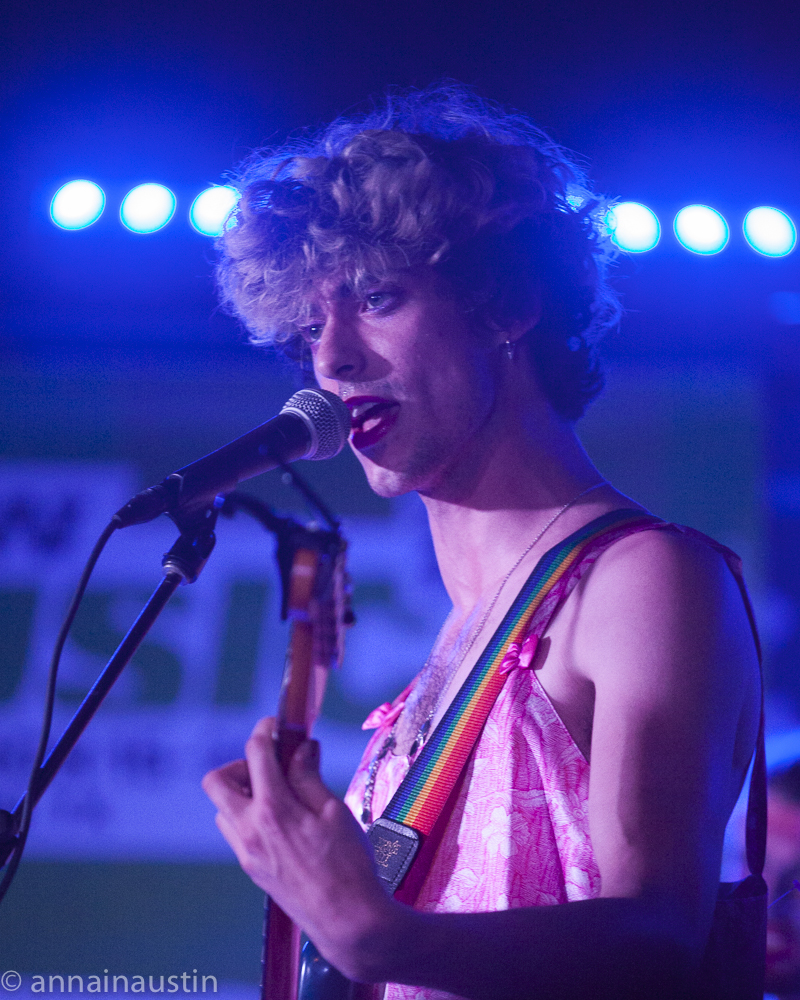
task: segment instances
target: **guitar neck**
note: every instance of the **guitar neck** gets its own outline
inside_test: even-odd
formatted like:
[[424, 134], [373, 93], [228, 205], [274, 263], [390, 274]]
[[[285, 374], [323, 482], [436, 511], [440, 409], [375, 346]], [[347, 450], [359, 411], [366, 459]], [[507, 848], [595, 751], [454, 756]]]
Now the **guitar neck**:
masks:
[[261, 1000], [297, 1000], [298, 995], [301, 936], [300, 930], [283, 911], [267, 896], [265, 900], [264, 929], [262, 965]]
[[[296, 750], [309, 735], [320, 709], [327, 672], [326, 664], [315, 661], [319, 646], [315, 618], [315, 592], [320, 559], [319, 553], [313, 549], [299, 548], [294, 555], [289, 582], [288, 613], [291, 623], [291, 631], [277, 716], [276, 739], [276, 755], [285, 774]], [[297, 1000], [301, 933], [291, 920], [274, 902], [267, 897], [265, 911], [264, 944], [262, 967], [261, 1000]]]

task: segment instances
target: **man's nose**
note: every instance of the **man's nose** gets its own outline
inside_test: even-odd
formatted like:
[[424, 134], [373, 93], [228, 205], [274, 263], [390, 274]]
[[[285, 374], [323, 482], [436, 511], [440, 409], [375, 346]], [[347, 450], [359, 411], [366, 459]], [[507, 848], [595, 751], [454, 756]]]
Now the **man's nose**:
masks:
[[359, 338], [353, 318], [349, 317], [344, 310], [334, 309], [327, 316], [318, 344], [314, 352], [314, 366], [316, 374], [323, 378], [340, 381], [358, 381], [363, 378], [366, 361], [364, 347]]

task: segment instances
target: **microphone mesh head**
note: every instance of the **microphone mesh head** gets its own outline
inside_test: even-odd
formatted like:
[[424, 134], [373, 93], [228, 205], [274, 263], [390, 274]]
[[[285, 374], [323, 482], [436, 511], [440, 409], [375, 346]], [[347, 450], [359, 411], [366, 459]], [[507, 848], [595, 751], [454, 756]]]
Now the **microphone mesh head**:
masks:
[[307, 459], [321, 460], [333, 457], [339, 453], [347, 440], [351, 427], [350, 411], [339, 397], [329, 391], [317, 388], [315, 389], [304, 389], [294, 394], [287, 402], [281, 412], [292, 411], [302, 413], [310, 422], [315, 432], [310, 452], [303, 456]]

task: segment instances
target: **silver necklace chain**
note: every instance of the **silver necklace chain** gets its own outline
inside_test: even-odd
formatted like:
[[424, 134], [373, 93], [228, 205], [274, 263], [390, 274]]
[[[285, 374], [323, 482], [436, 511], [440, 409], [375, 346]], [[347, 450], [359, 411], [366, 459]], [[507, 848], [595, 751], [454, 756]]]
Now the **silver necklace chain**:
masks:
[[[606, 479], [601, 481], [583, 490], [560, 508], [529, 543], [502, 579], [490, 603], [468, 641], [464, 650], [448, 673], [433, 707], [421, 726], [409, 750], [409, 756], [414, 756], [425, 743], [429, 735], [432, 722], [444, 694], [455, 675], [465, 661], [494, 609], [507, 583], [526, 557], [557, 519], [585, 495], [607, 484]], [[377, 775], [382, 761], [396, 745], [395, 731], [397, 726], [397, 719], [388, 736], [370, 762], [364, 792], [361, 815], [362, 822], [366, 825], [372, 823], [372, 803]], [[449, 615], [438, 634], [431, 652], [423, 668], [423, 672], [430, 663], [443, 635]]]

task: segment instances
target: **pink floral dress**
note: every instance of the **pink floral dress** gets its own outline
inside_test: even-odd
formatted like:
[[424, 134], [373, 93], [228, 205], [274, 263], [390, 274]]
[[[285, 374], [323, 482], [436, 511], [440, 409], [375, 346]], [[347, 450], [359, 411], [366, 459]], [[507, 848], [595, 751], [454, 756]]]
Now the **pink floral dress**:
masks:
[[[474, 748], [443, 837], [414, 907], [431, 912], [484, 912], [524, 906], [549, 905], [598, 896], [601, 882], [591, 845], [588, 820], [589, 765], [553, 707], [530, 666], [536, 644], [556, 610], [604, 548], [622, 534], [609, 535], [603, 546], [587, 554], [547, 597], [531, 624], [531, 631], [521, 649], [513, 647], [502, 668], [510, 673]], [[383, 705], [368, 716], [363, 728], [376, 728], [344, 799], [359, 820], [370, 763], [383, 744], [412, 689], [414, 682], [391, 704]], [[411, 757], [386, 754], [377, 772], [371, 814], [380, 816], [410, 768]], [[388, 984], [385, 1000], [432, 1000], [449, 996], [433, 989]]]
[[[510, 673], [470, 757], [449, 821], [414, 907], [429, 912], [485, 912], [519, 907], [560, 904], [599, 896], [600, 875], [592, 849], [588, 817], [589, 765], [562, 722], [530, 666], [537, 643], [565, 598], [605, 548], [621, 537], [651, 527], [683, 531], [710, 544], [730, 561], [736, 555], [693, 530], [657, 523], [646, 527], [628, 526], [604, 536], [550, 593], [533, 619], [530, 632], [521, 649], [513, 647], [502, 668]], [[359, 820], [370, 762], [383, 744], [414, 683], [391, 704], [383, 705], [368, 716], [363, 728], [377, 727], [344, 799]], [[386, 754], [377, 773], [372, 806], [373, 817], [380, 816], [410, 768], [411, 758]], [[428, 988], [387, 984], [385, 1000], [444, 1000], [453, 996]]]
[[[590, 898], [599, 894], [600, 878], [592, 850], [587, 813], [589, 766], [545, 694], [533, 670], [515, 668], [501, 692], [473, 752], [449, 822], [415, 906], [431, 912], [480, 912], [527, 906], [555, 904]], [[379, 816], [406, 775], [412, 759], [388, 754], [378, 772], [373, 799], [373, 815]], [[390, 731], [392, 722], [380, 724], [345, 797], [353, 813], [359, 818], [368, 764]], [[385, 993], [387, 1000], [431, 1000], [451, 996], [431, 989], [390, 984]]]

